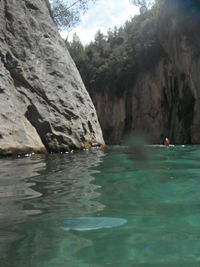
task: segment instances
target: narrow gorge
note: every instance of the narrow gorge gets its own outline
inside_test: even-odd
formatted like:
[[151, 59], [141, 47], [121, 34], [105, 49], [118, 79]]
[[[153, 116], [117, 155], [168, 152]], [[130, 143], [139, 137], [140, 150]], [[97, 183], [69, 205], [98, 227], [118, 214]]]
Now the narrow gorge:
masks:
[[149, 136], [152, 143], [162, 143], [165, 136], [168, 136], [174, 144], [200, 144], [200, 138], [200, 74], [200, 32], [199, 28], [200, 18], [200, 7], [197, 1], [158, 1], [152, 9], [136, 17], [117, 30], [110, 32], [105, 36], [98, 31], [94, 42], [85, 48], [87, 59], [86, 64], [92, 59], [93, 63], [88, 68], [87, 72], [81, 68], [83, 59], [74, 57], [87, 88], [93, 100], [104, 135], [105, 141], [109, 144], [123, 143], [124, 137], [131, 133], [142, 133]]
[[[138, 73], [135, 79], [134, 86], [129, 90], [125, 89], [123, 93], [120, 97], [107, 93], [106, 91], [94, 94], [91, 92], [92, 98], [96, 107], [100, 122], [105, 136], [105, 140], [109, 143], [119, 143], [123, 138], [126, 133], [135, 132], [141, 132], [149, 136], [153, 143], [162, 143], [165, 136], [169, 136], [173, 143], [186, 144], [200, 144], [200, 88], [200, 44], [199, 17], [200, 11], [191, 7], [183, 11], [187, 7], [183, 7], [178, 3], [176, 6], [175, 2], [159, 14], [159, 19], [157, 31], [159, 43], [162, 51], [157, 62], [149, 65], [147, 69]], [[181, 12], [185, 12], [184, 16]]]

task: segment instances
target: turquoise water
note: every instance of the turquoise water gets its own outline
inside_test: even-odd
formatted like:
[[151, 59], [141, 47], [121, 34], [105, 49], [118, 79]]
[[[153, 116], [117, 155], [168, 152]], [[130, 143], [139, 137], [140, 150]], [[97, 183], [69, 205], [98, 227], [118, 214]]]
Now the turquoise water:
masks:
[[98, 150], [70, 154], [54, 155], [35, 155], [28, 157], [0, 159], [0, 267], [100, 267], [105, 266], [112, 267], [124, 267], [139, 266], [143, 267], [174, 266], [200, 266], [200, 146], [176, 146], [171, 148], [159, 147], [146, 147], [144, 153], [147, 157], [142, 156], [124, 147], [114, 147], [105, 152]]

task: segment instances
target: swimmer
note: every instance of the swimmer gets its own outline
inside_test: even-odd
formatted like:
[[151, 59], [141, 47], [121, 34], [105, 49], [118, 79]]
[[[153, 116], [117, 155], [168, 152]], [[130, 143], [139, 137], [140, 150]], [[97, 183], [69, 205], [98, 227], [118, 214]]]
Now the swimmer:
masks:
[[166, 137], [164, 141], [164, 145], [168, 147], [169, 145], [170, 147], [170, 142], [169, 138]]

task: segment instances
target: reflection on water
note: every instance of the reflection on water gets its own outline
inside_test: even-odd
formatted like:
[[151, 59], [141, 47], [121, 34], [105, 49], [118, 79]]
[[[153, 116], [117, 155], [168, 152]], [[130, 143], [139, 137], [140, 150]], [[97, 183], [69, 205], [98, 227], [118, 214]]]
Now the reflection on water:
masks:
[[[50, 155], [34, 156], [30, 158], [0, 159], [0, 266], [5, 267], [90, 267], [131, 267], [157, 267], [200, 266], [200, 258], [199, 254], [200, 246], [200, 147], [196, 146], [177, 147], [172, 148], [158, 147], [145, 147], [149, 157], [138, 157], [131, 148], [123, 147], [110, 148], [106, 153], [99, 150], [64, 155]], [[68, 232], [62, 229], [67, 228]]]
[[[94, 200], [99, 194], [97, 190], [99, 186], [92, 184], [93, 176], [96, 173], [95, 168], [101, 161], [104, 154], [101, 150], [96, 150], [90, 153], [86, 152], [63, 155], [35, 155], [31, 157], [17, 158], [1, 158], [0, 173], [0, 259], [5, 257], [9, 251], [9, 247], [17, 240], [23, 239], [23, 244], [27, 244], [27, 250], [30, 246], [28, 241], [32, 240], [31, 246], [41, 248], [41, 243], [54, 242], [54, 238], [46, 238], [46, 231], [49, 230], [50, 237], [55, 228], [54, 224], [59, 223], [65, 218], [76, 216], [84, 216], [89, 213], [96, 212], [103, 210], [105, 206]], [[26, 266], [18, 259], [18, 263], [13, 263], [9, 266]], [[26, 255], [20, 255], [20, 259], [26, 257]], [[32, 215], [40, 215], [40, 217], [36, 217]], [[1, 266], [6, 266], [5, 262]]]
[[[103, 151], [97, 151], [92, 153], [73, 154], [64, 156], [62, 155], [36, 155], [28, 158], [6, 159], [1, 159], [0, 178], [0, 198], [1, 202], [0, 209], [1, 219], [6, 218], [10, 223], [11, 219], [15, 221], [21, 217], [42, 212], [46, 212], [50, 211], [52, 213], [54, 208], [56, 212], [64, 205], [65, 210], [68, 209], [68, 215], [83, 215], [91, 211], [95, 211], [103, 209], [103, 206], [92, 200], [98, 196], [97, 190], [98, 186], [91, 184], [95, 171], [91, 169], [100, 163], [103, 155]], [[36, 199], [30, 201], [27, 199]]]

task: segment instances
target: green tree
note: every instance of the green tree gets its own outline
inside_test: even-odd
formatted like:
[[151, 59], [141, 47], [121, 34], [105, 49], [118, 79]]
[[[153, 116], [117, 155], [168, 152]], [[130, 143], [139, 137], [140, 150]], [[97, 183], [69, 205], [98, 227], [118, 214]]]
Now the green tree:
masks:
[[90, 2], [94, 2], [97, 0], [51, 0], [50, 2], [51, 4], [53, 17], [59, 29], [62, 30], [64, 29], [70, 31], [70, 29], [74, 27], [76, 24], [80, 22], [80, 14], [86, 12], [86, 11]]
[[96, 49], [102, 58], [103, 56], [104, 58], [104, 55], [106, 47], [106, 38], [103, 33], [102, 33], [99, 29], [95, 35], [94, 45]]
[[75, 32], [73, 35], [72, 41], [70, 42], [69, 43], [66, 39], [66, 42], [67, 46], [70, 51], [70, 53], [75, 62], [80, 66], [81, 63], [85, 61], [85, 51], [84, 46], [83, 46], [79, 37]]
[[136, 6], [139, 7], [141, 15], [142, 14], [143, 14], [149, 10], [147, 9], [150, 9], [154, 3], [156, 1], [152, 0], [130, 0], [131, 3]]
[[68, 46], [70, 52], [79, 70], [86, 87], [91, 94], [95, 91], [105, 91], [112, 95], [122, 95], [134, 86], [137, 74], [147, 70], [150, 71], [153, 67], [161, 58], [163, 51], [159, 41], [158, 34], [159, 17], [157, 14], [157, 7], [154, 5], [152, 9], [148, 10], [144, 13], [134, 17], [131, 21], [127, 21], [124, 26], [108, 30], [107, 35], [99, 31], [96, 33], [94, 41], [84, 47], [81, 45], [80, 40], [76, 35]]

